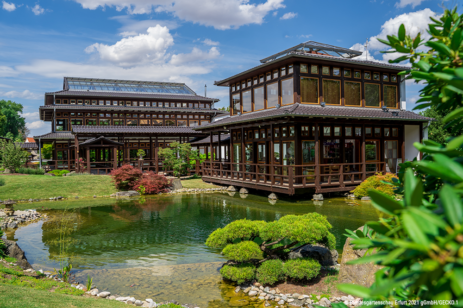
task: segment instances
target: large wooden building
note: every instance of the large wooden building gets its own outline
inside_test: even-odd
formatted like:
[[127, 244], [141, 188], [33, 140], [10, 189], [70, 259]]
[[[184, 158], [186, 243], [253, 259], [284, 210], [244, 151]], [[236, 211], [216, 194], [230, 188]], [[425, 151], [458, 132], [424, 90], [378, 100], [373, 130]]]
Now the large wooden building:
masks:
[[87, 171], [96, 174], [105, 174], [114, 168], [125, 163], [139, 165], [137, 151], [142, 148], [146, 154], [142, 169], [157, 171], [161, 170], [162, 163], [158, 156], [158, 149], [167, 146], [172, 142], [186, 142], [206, 136], [201, 132], [192, 130], [193, 127], [210, 123], [213, 118], [224, 113], [214, 108], [214, 103], [219, 100], [198, 95], [183, 83], [172, 83], [84, 78], [64, 78], [63, 90], [45, 94], [44, 105], [39, 108], [41, 120], [51, 122], [51, 132], [34, 138], [42, 151], [44, 144], [52, 144], [52, 158], [41, 162], [47, 169], [76, 170], [76, 158], [82, 158]]
[[308, 41], [262, 60], [260, 65], [223, 80], [217, 81], [215, 85], [230, 87], [230, 116], [193, 128], [209, 135], [212, 149], [215, 135], [230, 134], [230, 162], [206, 162], [203, 167], [203, 179], [211, 182], [289, 194], [312, 191], [319, 192], [350, 191], [367, 177], [379, 172], [397, 172], [399, 162], [420, 158], [412, 144], [427, 137], [426, 125], [431, 119], [406, 110], [405, 81], [397, 73], [408, 68], [374, 61], [367, 61], [361, 52], [329, 45]]

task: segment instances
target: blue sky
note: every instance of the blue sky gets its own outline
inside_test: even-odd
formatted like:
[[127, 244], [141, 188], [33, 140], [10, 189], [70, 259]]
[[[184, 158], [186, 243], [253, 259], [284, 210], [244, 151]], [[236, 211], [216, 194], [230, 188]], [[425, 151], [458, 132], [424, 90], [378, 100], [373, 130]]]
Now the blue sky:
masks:
[[[259, 64], [260, 59], [308, 40], [361, 50], [366, 39], [370, 40], [368, 54], [369, 60], [387, 61], [379, 51], [385, 49], [375, 38], [397, 33], [400, 23], [405, 23], [407, 30], [413, 33], [424, 32], [430, 16], [437, 16], [442, 13], [441, 0], [358, 0], [354, 1], [270, 0], [86, 0], [42, 0], [38, 1], [0, 0], [0, 99], [9, 99], [23, 104], [25, 116], [32, 136], [50, 132], [50, 125], [39, 121], [38, 109], [43, 103], [43, 93], [62, 89], [63, 76], [184, 82], [199, 94], [204, 94], [204, 84], [208, 85], [208, 96], [221, 99], [217, 107], [228, 105], [228, 89], [214, 86], [214, 81], [223, 79]], [[420, 89], [419, 85], [407, 84], [407, 109], [412, 109]]]

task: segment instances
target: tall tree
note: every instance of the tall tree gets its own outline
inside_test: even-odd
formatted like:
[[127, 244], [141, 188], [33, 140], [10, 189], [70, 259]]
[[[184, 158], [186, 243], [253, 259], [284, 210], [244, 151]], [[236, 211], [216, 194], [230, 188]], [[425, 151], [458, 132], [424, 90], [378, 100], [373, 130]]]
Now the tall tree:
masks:
[[422, 115], [434, 119], [429, 125], [428, 130], [428, 139], [445, 145], [449, 138], [461, 135], [463, 134], [463, 119], [458, 119], [459, 126], [457, 129], [449, 127], [444, 123], [443, 118], [450, 112], [447, 110], [442, 110], [438, 109], [434, 104], [431, 107], [419, 113]]
[[[23, 133], [26, 129], [26, 124], [25, 119], [21, 115], [23, 112], [23, 105], [10, 101], [0, 100], [0, 135], [5, 136], [10, 132], [15, 140], [18, 137], [22, 138]], [[4, 117], [4, 121], [2, 121], [2, 117]]]

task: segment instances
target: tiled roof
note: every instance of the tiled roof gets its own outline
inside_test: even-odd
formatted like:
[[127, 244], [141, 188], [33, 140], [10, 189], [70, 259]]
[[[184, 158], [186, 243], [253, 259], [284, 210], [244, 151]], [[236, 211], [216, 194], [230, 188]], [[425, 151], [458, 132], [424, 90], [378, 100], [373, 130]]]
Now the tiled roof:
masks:
[[[190, 142], [190, 144], [194, 145], [207, 144], [205, 145], [210, 144], [210, 136], [209, 136], [205, 138], [201, 138], [195, 141]], [[222, 135], [221, 136], [221, 142], [228, 143], [230, 142], [230, 135], [228, 134], [224, 134]], [[218, 143], [218, 135], [213, 135], [212, 143]]]
[[[194, 128], [196, 130], [239, 123], [289, 116], [304, 117], [311, 117], [318, 118], [322, 117], [335, 118], [366, 119], [371, 119], [397, 121], [412, 121], [427, 122], [433, 120], [410, 111], [394, 110], [390, 109], [387, 113], [381, 109], [377, 108], [351, 107], [337, 106], [328, 106], [322, 107], [319, 105], [305, 105], [297, 103], [293, 105], [261, 111], [259, 111], [223, 118], [208, 124], [199, 126]], [[397, 115], [392, 114], [397, 112]]]
[[38, 136], [34, 136], [34, 138], [36, 141], [36, 142], [40, 139], [38, 138], [45, 139], [74, 139], [74, 136], [69, 132], [51, 132], [46, 134]]
[[38, 147], [37, 143], [35, 142], [27, 142], [23, 143], [20, 143], [21, 148], [26, 149], [37, 149]]
[[113, 134], [117, 133], [138, 134], [150, 133], [163, 134], [191, 134], [196, 135], [202, 133], [199, 131], [194, 131], [191, 127], [171, 126], [95, 126], [73, 125], [72, 128], [72, 134]]
[[109, 91], [100, 92], [96, 91], [92, 91], [60, 90], [60, 91], [44, 93], [47, 95], [52, 95], [54, 94], [59, 97], [61, 96], [88, 97], [128, 98], [133, 99], [158, 99], [165, 100], [163, 99], [174, 100], [182, 100], [205, 101], [211, 102], [213, 101], [218, 102], [220, 99], [210, 98], [198, 95], [169, 94], [155, 93], [135, 93], [131, 92]]
[[90, 145], [96, 143], [100, 142], [98, 141], [103, 141], [106, 143], [108, 143], [116, 145], [120, 145], [121, 146], [125, 144], [118, 142], [117, 142], [110, 139], [103, 137], [105, 136], [100, 136], [100, 137], [89, 139], [79, 144], [79, 146], [83, 146]]
[[73, 110], [108, 110], [115, 111], [119, 110], [130, 111], [166, 111], [186, 112], [201, 113], [211, 113], [224, 114], [228, 112], [216, 109], [196, 108], [188, 108], [166, 107], [151, 107], [129, 106], [91, 105], [46, 105], [38, 107], [41, 110], [52, 110], [56, 107], [56, 110], [64, 109]]
[[226, 86], [228, 81], [232, 80], [246, 74], [250, 73], [255, 70], [262, 68], [287, 59], [292, 57], [301, 58], [311, 58], [317, 60], [324, 60], [332, 62], [353, 64], [358, 65], [362, 65], [368, 67], [372, 67], [388, 69], [394, 70], [398, 72], [410, 69], [410, 67], [404, 66], [400, 66], [381, 62], [358, 60], [356, 59], [337, 57], [326, 55], [307, 53], [292, 52], [292, 53], [277, 59], [273, 61], [270, 61], [247, 70], [230, 77], [223, 80], [214, 82], [215, 85], [219, 85]]

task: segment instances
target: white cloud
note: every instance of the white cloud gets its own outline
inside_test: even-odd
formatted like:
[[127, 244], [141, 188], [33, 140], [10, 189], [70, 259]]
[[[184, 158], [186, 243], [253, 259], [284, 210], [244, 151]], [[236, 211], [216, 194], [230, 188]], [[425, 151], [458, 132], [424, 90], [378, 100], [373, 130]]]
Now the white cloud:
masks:
[[174, 44], [173, 36], [169, 32], [169, 28], [157, 25], [147, 29], [147, 34], [141, 34], [124, 38], [112, 45], [108, 45], [97, 43], [87, 47], [84, 52], [90, 53], [97, 52], [102, 60], [116, 64], [120, 66], [128, 67], [145, 63], [150, 63], [162, 61], [165, 59], [167, 49]]
[[12, 77], [17, 75], [18, 74], [13, 68], [6, 66], [0, 66], [0, 76], [3, 77]]
[[285, 20], [295, 18], [297, 15], [297, 13], [291, 12], [287, 12], [289, 13], [285, 13], [281, 18], [280, 16], [280, 20]]
[[146, 30], [151, 27], [155, 27], [157, 25], [164, 26], [171, 30], [178, 28], [178, 23], [173, 20], [135, 20], [129, 15], [125, 15], [121, 16], [116, 16], [109, 19], [115, 20], [119, 22], [123, 25], [119, 30], [120, 34], [125, 37], [129, 36], [133, 36], [142, 33], [146, 33]]
[[4, 84], [0, 84], [0, 87], [7, 88], [12, 88], [12, 86]]
[[171, 59], [170, 63], [174, 65], [179, 65], [187, 63], [196, 62], [200, 62], [210, 60], [217, 58], [220, 54], [220, 53], [217, 48], [218, 47], [213, 47], [208, 51], [210, 52], [205, 52], [195, 47], [196, 48], [193, 48], [192, 52], [187, 54], [181, 54], [173, 55]]
[[43, 95], [30, 92], [29, 90], [24, 90], [23, 92], [15, 91], [1, 92], [0, 90], [0, 96], [8, 98], [18, 98], [29, 99], [33, 100], [42, 98], [44, 96]]
[[28, 113], [23, 113], [22, 116], [23, 117], [27, 120], [26, 121], [30, 122], [31, 121], [35, 121], [39, 120], [39, 112], [30, 112]]
[[189, 0], [91, 0], [74, 0], [81, 4], [83, 8], [94, 10], [100, 7], [115, 7], [119, 12], [127, 8], [128, 14], [147, 14], [153, 12], [169, 12], [182, 20], [188, 21], [222, 30], [234, 28], [249, 24], [262, 24], [266, 15], [281, 8], [284, 8], [283, 0], [267, 0], [266, 2], [257, 4], [250, 4], [248, 0], [202, 0], [198, 6], [198, 2]]
[[403, 8], [409, 5], [411, 5], [413, 9], [417, 6], [421, 4], [423, 2], [427, 0], [401, 0], [394, 5], [398, 8]]
[[3, 5], [3, 9], [9, 12], [11, 12], [15, 10], [16, 9], [16, 5], [13, 3], [9, 3], [5, 1], [2, 1]]
[[300, 38], [306, 38], [307, 39], [311, 37], [312, 35], [313, 34], [310, 34], [306, 35], [299, 35]]
[[213, 46], [217, 46], [221, 43], [214, 41], [213, 41], [209, 39], [206, 39], [202, 42], [206, 45]]
[[404, 23], [407, 33], [414, 37], [419, 33], [421, 33], [421, 37], [425, 39], [430, 37], [426, 30], [428, 29], [428, 25], [430, 21], [430, 17], [437, 17], [437, 14], [428, 8], [422, 10], [414, 12], [402, 14], [390, 19], [384, 23], [381, 27], [381, 32], [377, 35], [370, 38], [369, 48], [377, 50], [383, 50], [386, 46], [378, 41], [377, 38], [386, 39], [388, 35], [397, 35], [400, 25]]
[[39, 15], [44, 13], [45, 11], [46, 10], [41, 7], [39, 6], [41, 5], [36, 4], [35, 6], [31, 8], [32, 12], [36, 15]]
[[39, 129], [44, 127], [50, 124], [48, 124], [43, 121], [42, 121], [38, 120], [40, 121], [35, 121], [30, 123], [26, 123], [27, 128], [31, 130]]

